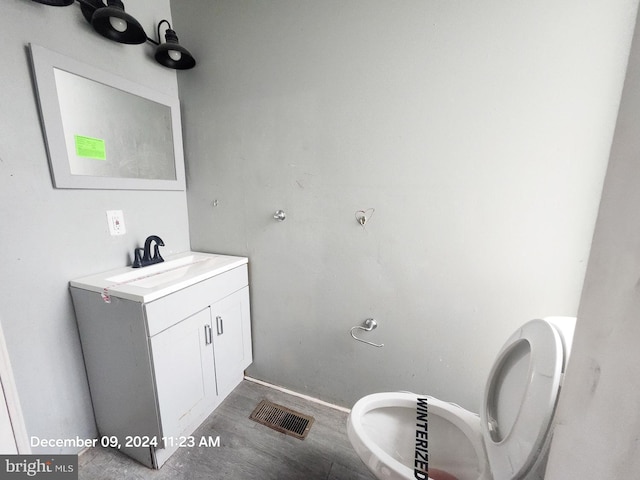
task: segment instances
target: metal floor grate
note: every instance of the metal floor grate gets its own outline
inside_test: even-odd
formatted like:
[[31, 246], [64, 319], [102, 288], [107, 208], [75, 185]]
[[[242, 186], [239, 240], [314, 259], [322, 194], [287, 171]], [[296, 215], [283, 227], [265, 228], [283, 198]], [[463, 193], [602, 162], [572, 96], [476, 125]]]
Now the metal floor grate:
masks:
[[249, 418], [275, 430], [295, 437], [303, 440], [307, 436], [314, 421], [313, 417], [301, 414], [295, 411], [263, 399], [254, 410]]

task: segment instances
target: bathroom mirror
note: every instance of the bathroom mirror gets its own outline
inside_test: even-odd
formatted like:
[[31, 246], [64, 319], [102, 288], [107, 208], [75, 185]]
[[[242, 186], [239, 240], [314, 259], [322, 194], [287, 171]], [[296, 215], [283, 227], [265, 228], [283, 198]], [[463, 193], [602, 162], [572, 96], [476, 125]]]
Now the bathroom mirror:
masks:
[[31, 55], [43, 127], [54, 186], [59, 188], [164, 190], [185, 190], [184, 162], [178, 97], [169, 96], [36, 45], [31, 44]]

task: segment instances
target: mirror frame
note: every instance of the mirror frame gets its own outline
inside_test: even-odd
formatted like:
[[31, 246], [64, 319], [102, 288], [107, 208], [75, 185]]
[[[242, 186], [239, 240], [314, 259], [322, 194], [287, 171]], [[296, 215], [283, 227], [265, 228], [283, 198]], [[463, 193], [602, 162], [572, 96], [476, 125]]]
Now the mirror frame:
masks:
[[[144, 86], [62, 55], [35, 44], [30, 44], [31, 57], [37, 95], [53, 183], [55, 188], [91, 189], [154, 190], [185, 190], [185, 172], [179, 99], [156, 91]], [[171, 180], [141, 178], [80, 175], [72, 174], [70, 166], [54, 72], [55, 69], [62, 70], [166, 106], [170, 108], [173, 140], [173, 154], [176, 178]]]

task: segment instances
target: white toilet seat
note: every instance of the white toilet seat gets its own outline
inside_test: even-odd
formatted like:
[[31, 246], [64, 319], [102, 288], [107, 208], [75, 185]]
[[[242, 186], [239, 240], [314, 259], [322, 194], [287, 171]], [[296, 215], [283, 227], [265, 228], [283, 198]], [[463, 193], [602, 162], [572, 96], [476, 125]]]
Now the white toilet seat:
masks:
[[[527, 473], [534, 465], [545, 445], [557, 401], [563, 368], [564, 356], [562, 340], [555, 328], [547, 320], [532, 320], [524, 325], [510, 337], [502, 348], [490, 373], [485, 392], [481, 418], [486, 451], [494, 480], [519, 478]], [[528, 383], [522, 384], [523, 373], [529, 379]], [[517, 411], [501, 412], [513, 407], [518, 406]]]

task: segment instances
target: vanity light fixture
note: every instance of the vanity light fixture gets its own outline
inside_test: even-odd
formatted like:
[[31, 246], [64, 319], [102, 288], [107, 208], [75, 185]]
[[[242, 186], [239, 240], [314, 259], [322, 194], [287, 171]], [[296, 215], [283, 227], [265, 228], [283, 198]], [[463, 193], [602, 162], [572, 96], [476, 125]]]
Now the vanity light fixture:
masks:
[[[167, 67], [181, 70], [194, 68], [196, 61], [188, 50], [179, 44], [177, 34], [172, 28], [168, 20], [164, 19], [157, 25], [157, 34], [158, 42], [148, 39], [152, 43], [159, 45], [156, 49], [155, 56], [157, 62]], [[160, 43], [160, 28], [163, 23], [167, 23], [168, 27], [165, 32], [165, 43]]]
[[[157, 41], [148, 37], [140, 23], [132, 16], [124, 11], [124, 3], [120, 0], [94, 0], [31, 0], [39, 3], [51, 6], [67, 6], [72, 4], [76, 1], [80, 4], [81, 11], [85, 19], [90, 23], [98, 33], [107, 38], [125, 44], [142, 44], [148, 41], [157, 46], [154, 57], [158, 63], [169, 68], [180, 70], [191, 69], [196, 65], [196, 61], [189, 51], [179, 43], [176, 33], [168, 20], [163, 20], [158, 23], [157, 30]], [[165, 42], [161, 44], [161, 27], [165, 22], [168, 28], [164, 32]]]

